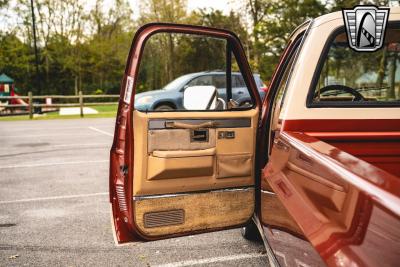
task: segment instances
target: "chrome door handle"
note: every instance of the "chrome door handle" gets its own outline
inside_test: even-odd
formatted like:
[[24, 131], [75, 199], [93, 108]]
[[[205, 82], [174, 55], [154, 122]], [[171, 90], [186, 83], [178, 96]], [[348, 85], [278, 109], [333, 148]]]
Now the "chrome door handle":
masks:
[[166, 121], [165, 123], [165, 127], [168, 128], [176, 128], [187, 129], [191, 129], [210, 128], [215, 128], [217, 124], [216, 122], [212, 121], [210, 121], [198, 124], [190, 124], [172, 121]]

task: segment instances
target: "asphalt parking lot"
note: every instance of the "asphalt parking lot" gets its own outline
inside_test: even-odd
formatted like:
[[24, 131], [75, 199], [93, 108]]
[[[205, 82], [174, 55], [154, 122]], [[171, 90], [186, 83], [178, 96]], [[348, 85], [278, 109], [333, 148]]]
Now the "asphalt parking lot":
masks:
[[66, 120], [55, 120], [0, 122], [0, 266], [42, 265], [73, 266], [99, 265], [104, 266], [263, 266], [268, 265], [263, 244], [253, 243], [243, 239], [238, 229], [138, 244], [116, 247], [113, 240], [110, 221], [110, 209], [108, 199], [108, 160], [114, 126], [114, 119], [71, 119]]

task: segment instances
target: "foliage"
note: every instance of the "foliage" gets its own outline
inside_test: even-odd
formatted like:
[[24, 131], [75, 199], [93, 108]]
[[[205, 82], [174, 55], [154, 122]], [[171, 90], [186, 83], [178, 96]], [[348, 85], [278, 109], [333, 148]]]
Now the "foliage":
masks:
[[30, 7], [29, 1], [20, 0], [14, 10], [21, 20], [11, 32], [0, 32], [0, 72], [5, 72], [16, 80], [22, 94], [30, 90], [37, 94], [39, 86], [42, 94], [73, 94], [80, 90], [89, 93], [99, 88], [108, 93], [119, 93], [119, 85], [126, 61], [134, 26], [131, 22], [131, 10], [126, 0], [115, 0], [114, 7], [106, 12], [102, 8], [102, 1], [97, 0], [94, 9], [85, 12], [83, 1], [69, 0], [60, 1], [40, 0], [34, 1], [39, 55], [39, 83], [35, 83], [35, 68]]
[[[202, 71], [225, 69], [225, 60], [226, 42], [211, 38], [191, 37], [180, 34], [156, 34], [147, 41], [140, 66], [138, 92], [161, 88], [174, 79], [184, 74]], [[221, 11], [215, 10], [207, 11], [203, 9], [193, 12], [187, 16], [185, 12], [185, 1], [174, 1], [174, 10], [172, 10], [170, 5], [163, 1], [152, 0], [140, 20], [144, 23], [151, 21], [158, 21], [186, 23], [210, 27], [216, 27], [226, 29], [233, 31], [241, 38], [247, 40], [247, 33], [238, 15], [232, 12], [228, 15], [223, 15]], [[150, 9], [154, 6], [163, 7], [156, 9]], [[170, 14], [174, 11], [174, 15]]]
[[14, 32], [4, 34], [6, 33], [0, 33], [0, 73], [6, 72], [10, 76], [16, 81], [18, 81], [18, 87], [26, 88], [30, 89], [29, 82], [34, 78], [33, 73], [33, 57], [31, 51], [31, 47], [20, 40]]
[[328, 12], [324, 4], [317, 0], [305, 0], [301, 1], [293, 0], [284, 0], [280, 1], [274, 1], [263, 5], [265, 14], [254, 26], [253, 32], [258, 38], [254, 45], [259, 65], [257, 66], [265, 80], [269, 80], [284, 48], [290, 34], [298, 25], [311, 18], [317, 17]]
[[[128, 0], [113, 0], [109, 9], [103, 6], [104, 0], [97, 0], [89, 9], [85, 0], [34, 0], [39, 56], [39, 73], [36, 75], [33, 42], [31, 9], [30, 1], [20, 0], [11, 1], [0, 0], [0, 12], [5, 13], [11, 10], [16, 21], [12, 27], [0, 31], [0, 73], [4, 72], [15, 79], [21, 94], [25, 94], [30, 90], [44, 94], [74, 94], [81, 90], [85, 93], [92, 93], [98, 90], [105, 93], [119, 93], [120, 82], [125, 68], [126, 60], [134, 33], [138, 26], [150, 22], [161, 22], [184, 23], [228, 29], [236, 33], [242, 41], [247, 55], [254, 72], [260, 73], [265, 81], [269, 80], [290, 33], [301, 23], [307, 19], [345, 7], [354, 5], [360, 1], [326, 0], [283, 0], [279, 1], [269, 0], [237, 0], [240, 4], [237, 9], [226, 15], [217, 10], [203, 9], [187, 12], [187, 0], [148, 0], [140, 1], [140, 16], [134, 20], [133, 13]], [[158, 38], [157, 43], [149, 44], [150, 53], [142, 67], [141, 76], [146, 82], [139, 85], [139, 91], [161, 87], [170, 80], [184, 73], [202, 70], [207, 66], [214, 68], [223, 68], [221, 57], [223, 47], [211, 43], [203, 38], [191, 39], [165, 36]], [[365, 2], [378, 4], [387, 1], [371, 0]]]

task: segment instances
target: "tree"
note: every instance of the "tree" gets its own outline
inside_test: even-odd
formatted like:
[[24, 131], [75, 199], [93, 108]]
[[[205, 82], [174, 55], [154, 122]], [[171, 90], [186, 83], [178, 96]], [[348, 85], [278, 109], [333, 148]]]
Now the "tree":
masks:
[[146, 1], [141, 1], [140, 6], [141, 13], [140, 14], [139, 23], [142, 24], [150, 22], [160, 22], [179, 23], [183, 23], [187, 17], [187, 0], [144, 0]]
[[267, 6], [266, 15], [259, 21], [254, 30], [259, 38], [257, 43], [255, 43], [256, 49], [260, 55], [259, 66], [256, 66], [264, 79], [269, 80], [284, 48], [292, 31], [299, 25], [308, 19], [317, 17], [327, 12], [326, 6], [318, 0], [305, 0], [301, 1], [293, 0], [283, 0], [279, 1], [273, 1]]
[[2, 8], [8, 6], [8, 5], [10, 1], [8, 0], [0, 0], [0, 8]]
[[30, 52], [30, 47], [22, 42], [17, 36], [15, 32], [8, 33], [0, 32], [0, 73], [6, 73], [14, 79], [17, 83], [17, 87], [20, 89], [25, 89], [27, 90], [18, 93], [25, 93], [28, 89], [32, 89], [31, 81], [33, 78], [34, 73], [33, 64], [33, 56]]
[[91, 23], [91, 27], [92, 31], [90, 36], [84, 45], [86, 54], [86, 62], [84, 63], [86, 72], [86, 86], [84, 89], [88, 91], [93, 91], [100, 89], [105, 92], [114, 93], [118, 93], [120, 80], [122, 76], [130, 46], [130, 42], [132, 38], [134, 25], [131, 21], [131, 16], [132, 12], [127, 1], [116, 0], [114, 8], [112, 8], [105, 14], [101, 5], [102, 1], [97, 0], [95, 7], [90, 13], [88, 19]]
[[[142, 2], [140, 7], [141, 11], [139, 22], [141, 24], [152, 22], [184, 23], [187, 16], [187, 0], [148, 0]], [[168, 53], [160, 53], [159, 58], [161, 63], [165, 68], [165, 70], [160, 78], [162, 84], [172, 80], [176, 71], [175, 70], [176, 65], [174, 64], [175, 52], [175, 47], [172, 35], [164, 35], [158, 37], [158, 43], [161, 51], [168, 51]]]
[[371, 5], [382, 6], [386, 6], [389, 4], [389, 0], [331, 0], [327, 1], [327, 6], [330, 6], [329, 11], [332, 12], [337, 11], [341, 11], [343, 7], [344, 8], [353, 8], [354, 6], [362, 4], [363, 5]]
[[263, 0], [248, 0], [244, 3], [246, 8], [245, 10], [251, 14], [251, 22], [252, 27], [251, 27], [253, 47], [253, 58], [252, 65], [257, 68], [258, 68], [263, 50], [263, 42], [260, 40], [262, 32], [260, 32], [259, 27], [264, 20], [270, 10], [273, 3], [271, 1]]
[[[105, 91], [118, 92], [119, 83], [123, 72], [133, 32], [133, 24], [131, 20], [132, 11], [126, 0], [114, 0], [114, 6], [106, 11], [102, 6], [103, 1], [97, 0], [95, 7], [90, 10], [84, 10], [84, 0], [36, 0], [34, 8], [37, 21], [38, 45], [40, 57], [40, 78], [43, 89], [43, 93], [56, 94], [60, 93], [67, 94], [77, 93], [79, 89], [90, 93], [98, 89]], [[29, 1], [18, 0], [18, 4], [13, 8], [20, 19], [13, 31], [19, 33], [14, 36], [27, 46], [26, 56], [33, 55], [32, 28]], [[32, 90], [33, 78], [26, 86]], [[12, 76], [9, 68], [7, 72]]]
[[[160, 88], [179, 76], [190, 73], [202, 71], [206, 71], [226, 68], [226, 44], [225, 40], [218, 40], [213, 38], [203, 37], [197, 37], [180, 34], [158, 33], [151, 37], [146, 43], [139, 71], [139, 87], [138, 92]], [[215, 10], [208, 11], [203, 9], [195, 11], [184, 17], [179, 18], [182, 22], [187, 23], [204, 26], [221, 28], [230, 30], [234, 32], [243, 40], [247, 40], [247, 33], [242, 23], [239, 15], [233, 12], [228, 15], [224, 15], [221, 11]], [[152, 17], [148, 14], [146, 18]]]
[[[88, 11], [85, 7], [85, 0], [35, 0], [35, 14], [37, 19], [38, 45], [40, 57], [40, 76], [44, 93], [55, 93], [72, 94], [80, 90], [90, 93], [97, 91], [117, 93], [129, 50], [134, 31], [138, 26], [150, 22], [167, 22], [193, 24], [228, 29], [236, 33], [243, 43], [253, 71], [259, 72], [264, 80], [269, 80], [290, 33], [305, 20], [326, 13], [339, 10], [343, 7], [351, 7], [361, 2], [354, 0], [280, 0], [231, 0], [240, 5], [238, 9], [226, 15], [221, 11], [204, 9], [197, 10], [189, 14], [187, 10], [187, 0], [148, 0], [140, 1], [140, 16], [136, 21], [132, 20], [132, 11], [127, 0], [114, 0], [107, 11], [103, 5], [104, 0], [96, 0], [94, 6]], [[220, 44], [198, 39], [187, 39], [171, 35], [165, 35], [159, 37], [149, 48], [153, 54], [141, 62], [143, 70], [140, 75], [150, 81], [139, 90], [160, 87], [183, 73], [201, 70], [208, 66], [223, 68], [219, 60], [222, 54]], [[19, 22], [6, 31], [0, 32], [0, 69], [16, 79], [18, 87], [26, 91], [33, 89], [33, 54], [32, 27], [29, 1], [21, 0], [12, 1], [0, 0], [0, 9], [7, 8], [14, 11]], [[365, 0], [361, 3], [387, 4], [388, 0]], [[193, 56], [202, 58], [194, 61]]]

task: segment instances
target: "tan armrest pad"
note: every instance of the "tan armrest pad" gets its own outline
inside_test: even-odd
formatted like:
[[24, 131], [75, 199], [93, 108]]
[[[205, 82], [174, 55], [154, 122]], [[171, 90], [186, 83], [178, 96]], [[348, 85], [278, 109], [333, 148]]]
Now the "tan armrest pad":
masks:
[[158, 151], [153, 151], [153, 157], [170, 158], [191, 157], [207, 156], [211, 156], [216, 154], [216, 149], [214, 148], [208, 148], [210, 149], [196, 150], [186, 150], [166, 151], [162, 151], [156, 150]]

